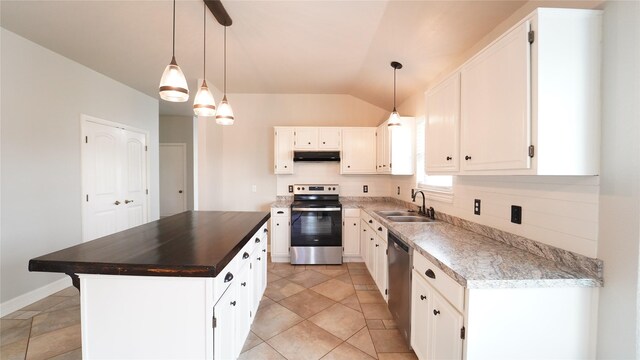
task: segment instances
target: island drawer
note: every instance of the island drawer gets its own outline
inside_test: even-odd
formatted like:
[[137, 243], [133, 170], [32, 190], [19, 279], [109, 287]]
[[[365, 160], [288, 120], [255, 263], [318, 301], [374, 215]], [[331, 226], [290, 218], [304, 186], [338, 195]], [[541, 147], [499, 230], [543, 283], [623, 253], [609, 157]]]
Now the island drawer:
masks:
[[413, 262], [413, 268], [431, 285], [439, 292], [455, 307], [461, 312], [464, 312], [464, 287], [458, 283], [425, 257], [416, 251], [414, 251]]

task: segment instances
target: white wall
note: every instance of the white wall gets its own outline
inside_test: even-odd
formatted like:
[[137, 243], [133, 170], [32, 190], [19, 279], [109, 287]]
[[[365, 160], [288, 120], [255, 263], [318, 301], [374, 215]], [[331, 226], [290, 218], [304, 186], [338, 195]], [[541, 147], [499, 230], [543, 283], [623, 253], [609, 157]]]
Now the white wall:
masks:
[[181, 116], [159, 116], [159, 139], [160, 143], [185, 143], [187, 154], [187, 182], [186, 186], [187, 204], [187, 210], [194, 210], [194, 125], [195, 121], [193, 117]]
[[599, 322], [597, 359], [635, 359], [639, 356], [638, 325], [638, 280], [640, 237], [640, 5], [638, 1], [612, 1], [605, 4], [603, 44], [604, 49], [603, 66], [603, 107], [600, 202], [598, 257], [604, 261], [604, 275], [605, 285], [600, 293]]
[[27, 269], [29, 259], [80, 243], [82, 238], [81, 223], [80, 119], [81, 113], [107, 120], [118, 122], [149, 131], [150, 174], [149, 185], [151, 200], [150, 221], [159, 217], [158, 186], [158, 100], [143, 94], [1, 28], [1, 128], [1, 202], [0, 274], [0, 301], [4, 304], [10, 300], [46, 285], [65, 276], [60, 274], [30, 273]]
[[[199, 120], [199, 131], [206, 130], [206, 149], [199, 153], [208, 158], [199, 160], [207, 174], [201, 176], [200, 190], [210, 193], [199, 198], [207, 200], [199, 205], [201, 209], [248, 210], [268, 210], [276, 195], [279, 182], [288, 184], [297, 176], [299, 180], [306, 173], [304, 164], [297, 171], [296, 175], [273, 175], [273, 126], [377, 126], [388, 115], [387, 111], [348, 95], [300, 94], [230, 94], [228, 97], [234, 111], [236, 120], [233, 126], [223, 127], [216, 125], [214, 120]], [[358, 183], [362, 181], [370, 182], [377, 193], [386, 196], [379, 179], [372, 175], [371, 179], [349, 178]], [[252, 193], [252, 185], [256, 185], [257, 191]]]

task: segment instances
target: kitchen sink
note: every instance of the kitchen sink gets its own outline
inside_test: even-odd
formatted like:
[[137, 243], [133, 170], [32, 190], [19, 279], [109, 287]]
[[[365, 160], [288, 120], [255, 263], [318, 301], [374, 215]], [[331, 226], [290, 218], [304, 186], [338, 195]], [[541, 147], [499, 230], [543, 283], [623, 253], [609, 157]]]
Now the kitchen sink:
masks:
[[436, 220], [433, 220], [425, 216], [422, 216], [414, 215], [412, 216], [386, 216], [386, 219], [393, 222], [433, 222]]
[[433, 220], [428, 217], [421, 215], [414, 211], [408, 211], [397, 210], [393, 211], [376, 211], [377, 214], [388, 220], [392, 222], [433, 222], [436, 220]]

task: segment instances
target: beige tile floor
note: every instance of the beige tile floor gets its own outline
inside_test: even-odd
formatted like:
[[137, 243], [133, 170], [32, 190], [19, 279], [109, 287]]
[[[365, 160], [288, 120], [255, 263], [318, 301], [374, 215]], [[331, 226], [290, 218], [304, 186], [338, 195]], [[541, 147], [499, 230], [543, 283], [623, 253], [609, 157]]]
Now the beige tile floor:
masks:
[[[336, 360], [341, 359], [356, 360], [360, 359], [403, 360], [416, 359], [415, 354], [406, 346], [384, 301], [363, 263], [350, 263], [333, 266], [295, 266], [285, 263], [270, 263], [268, 265], [268, 285], [240, 358], [244, 360], [273, 359]], [[68, 288], [0, 319], [0, 359], [81, 359], [81, 348], [79, 294], [75, 288]]]

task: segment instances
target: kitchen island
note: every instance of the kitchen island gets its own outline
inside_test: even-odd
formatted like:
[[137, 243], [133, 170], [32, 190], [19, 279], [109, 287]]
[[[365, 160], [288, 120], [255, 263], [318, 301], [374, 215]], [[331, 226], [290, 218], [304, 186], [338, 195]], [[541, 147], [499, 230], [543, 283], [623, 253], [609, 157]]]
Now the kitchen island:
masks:
[[182, 213], [33, 259], [29, 263], [29, 271], [61, 272], [71, 276], [75, 286], [81, 290], [82, 346], [83, 358], [225, 359], [238, 357], [266, 285], [266, 254], [268, 212], [219, 212], [192, 211]]

